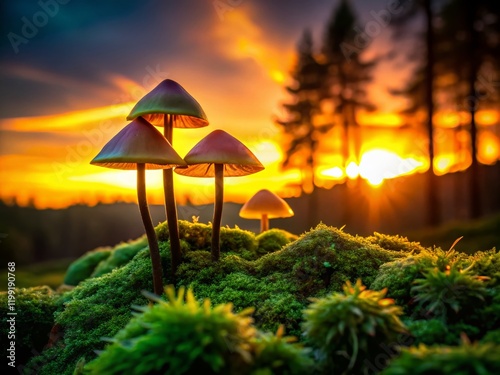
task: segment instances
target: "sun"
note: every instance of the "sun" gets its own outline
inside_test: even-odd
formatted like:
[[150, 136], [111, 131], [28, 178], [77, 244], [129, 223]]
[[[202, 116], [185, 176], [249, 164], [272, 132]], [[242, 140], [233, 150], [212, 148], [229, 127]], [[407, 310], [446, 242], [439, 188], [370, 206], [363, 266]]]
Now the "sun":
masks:
[[404, 158], [391, 151], [383, 149], [373, 149], [363, 153], [358, 169], [361, 177], [367, 180], [369, 184], [375, 187], [380, 186], [384, 180], [415, 172], [423, 166], [423, 162], [417, 160], [413, 158]]

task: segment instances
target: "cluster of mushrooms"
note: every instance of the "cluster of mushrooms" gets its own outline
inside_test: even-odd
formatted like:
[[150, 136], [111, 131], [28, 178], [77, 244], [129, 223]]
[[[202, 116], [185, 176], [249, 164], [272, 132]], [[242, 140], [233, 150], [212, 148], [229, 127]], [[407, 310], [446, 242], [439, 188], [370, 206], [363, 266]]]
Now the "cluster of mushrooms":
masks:
[[[137, 170], [137, 184], [138, 204], [148, 241], [152, 265], [154, 294], [161, 295], [163, 290], [161, 261], [157, 238], [149, 211], [146, 195], [145, 169], [162, 169], [166, 212], [171, 254], [172, 272], [173, 276], [181, 262], [181, 252], [176, 204], [174, 192], [173, 171], [181, 175], [197, 177], [215, 177], [215, 197], [212, 232], [211, 254], [214, 261], [220, 258], [220, 246], [219, 241], [223, 202], [223, 178], [249, 175], [263, 170], [264, 166], [244, 144], [223, 130], [215, 130], [195, 145], [183, 159], [172, 147], [173, 128], [197, 128], [207, 126], [208, 120], [201, 106], [183, 87], [173, 80], [168, 79], [163, 81], [137, 103], [127, 118], [131, 122], [110, 140], [93, 160], [90, 164], [116, 169]], [[262, 218], [261, 230], [268, 230], [268, 218], [292, 216], [293, 212], [283, 200], [267, 190], [261, 190], [241, 209], [240, 216], [248, 218]], [[163, 136], [154, 126], [163, 127]], [[273, 203], [263, 204], [270, 196]]]

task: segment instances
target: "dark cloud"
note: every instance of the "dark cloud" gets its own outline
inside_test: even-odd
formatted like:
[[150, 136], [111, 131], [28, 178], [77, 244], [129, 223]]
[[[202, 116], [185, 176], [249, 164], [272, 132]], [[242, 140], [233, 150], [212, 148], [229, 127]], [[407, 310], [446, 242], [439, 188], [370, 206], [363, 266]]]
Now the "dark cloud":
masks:
[[[159, 72], [152, 80], [157, 83], [168, 76], [195, 82], [203, 82], [220, 89], [223, 82], [234, 86], [255, 72], [256, 61], [230, 58], [221, 53], [221, 41], [215, 38], [212, 31], [222, 20], [212, 1], [200, 0], [168, 1], [159, 0], [139, 1], [110, 0], [106, 1], [72, 0], [2, 1], [2, 41], [0, 45], [0, 118], [44, 115], [111, 104], [127, 96], [123, 88], [116, 85], [111, 78], [120, 75], [143, 85], [153, 70]], [[303, 29], [308, 26], [321, 35], [324, 24], [339, 1], [317, 0], [275, 0], [243, 0], [235, 7], [236, 1], [220, 0], [228, 5], [231, 12], [250, 12], [252, 20], [264, 35], [263, 39], [270, 44], [288, 50], [294, 47]], [[59, 9], [48, 17], [46, 25], [39, 27], [36, 35], [27, 39], [27, 44], [20, 44], [16, 54], [7, 36], [12, 33], [22, 36], [23, 17], [33, 23], [33, 18], [45, 8], [55, 9], [55, 3]], [[378, 0], [360, 8], [361, 1], [355, 3], [364, 15], [370, 7], [382, 8], [383, 2]]]

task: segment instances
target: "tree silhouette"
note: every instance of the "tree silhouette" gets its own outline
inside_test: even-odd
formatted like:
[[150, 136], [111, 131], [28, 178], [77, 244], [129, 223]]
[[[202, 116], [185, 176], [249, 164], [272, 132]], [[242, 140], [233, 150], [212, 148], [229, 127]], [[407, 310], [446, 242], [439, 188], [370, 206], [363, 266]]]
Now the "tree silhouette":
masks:
[[312, 35], [306, 29], [298, 45], [298, 60], [291, 74], [292, 83], [284, 88], [293, 98], [290, 102], [283, 105], [286, 114], [285, 118], [277, 118], [276, 123], [281, 129], [284, 135], [284, 160], [281, 164], [283, 168], [297, 167], [304, 172], [302, 187], [303, 192], [310, 193], [315, 189], [315, 174], [317, 154], [321, 136], [326, 133], [332, 128], [334, 124], [317, 124], [316, 116], [321, 113], [321, 99], [325, 81], [326, 67], [318, 62], [314, 55]]
[[[344, 165], [347, 166], [352, 155], [350, 138], [350, 128], [358, 127], [356, 114], [359, 109], [374, 110], [375, 106], [368, 101], [365, 86], [372, 78], [372, 71], [378, 60], [363, 61], [361, 57], [362, 53], [355, 53], [347, 47], [355, 39], [357, 22], [355, 14], [347, 0], [342, 0], [338, 7], [334, 9], [331, 17], [326, 27], [322, 51], [328, 68], [327, 84], [328, 88], [325, 92], [325, 99], [331, 100], [333, 104], [333, 116], [339, 118], [343, 128], [343, 152]], [[356, 144], [355, 148], [360, 147]]]
[[454, 84], [454, 94], [462, 104], [457, 110], [465, 110], [469, 113], [470, 121], [470, 141], [471, 161], [469, 187], [469, 213], [472, 219], [482, 215], [479, 168], [477, 156], [478, 143], [477, 138], [478, 130], [476, 116], [479, 109], [483, 109], [494, 103], [498, 108], [498, 94], [492, 86], [492, 72], [500, 70], [500, 3], [495, 0], [451, 0], [446, 3], [441, 12], [442, 27], [440, 28], [441, 40], [439, 57], [443, 64], [448, 68]]
[[395, 38], [399, 39], [407, 37], [406, 33], [411, 20], [420, 16], [424, 16], [424, 31], [416, 40], [420, 39], [424, 46], [425, 56], [419, 56], [410, 51], [409, 60], [419, 60], [415, 71], [410, 80], [402, 90], [392, 90], [393, 94], [406, 96], [410, 101], [410, 105], [401, 112], [407, 115], [414, 115], [420, 112], [425, 112], [425, 126], [428, 140], [427, 149], [429, 160], [429, 169], [427, 175], [426, 200], [426, 223], [430, 226], [434, 226], [440, 223], [441, 219], [438, 196], [439, 190], [438, 181], [433, 169], [435, 156], [434, 133], [434, 126], [433, 121], [435, 110], [434, 93], [436, 89], [435, 79], [437, 67], [435, 53], [436, 36], [433, 24], [435, 20], [435, 12], [432, 0], [419, 0], [411, 3], [403, 8], [403, 12], [395, 18], [393, 25]]

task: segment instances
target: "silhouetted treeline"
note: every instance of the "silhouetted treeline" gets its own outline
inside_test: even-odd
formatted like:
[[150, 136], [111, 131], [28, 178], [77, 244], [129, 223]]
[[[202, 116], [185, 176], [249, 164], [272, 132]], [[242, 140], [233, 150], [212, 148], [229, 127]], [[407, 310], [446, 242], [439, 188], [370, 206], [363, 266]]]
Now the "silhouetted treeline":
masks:
[[[0, 201], [0, 255], [2, 263], [14, 261], [21, 265], [52, 259], [75, 258], [87, 251], [102, 246], [112, 246], [120, 242], [139, 237], [143, 234], [143, 228], [136, 204], [116, 203], [91, 207], [79, 205], [60, 210], [47, 209], [43, 210], [6, 204]], [[300, 234], [310, 229], [309, 218], [314, 220], [314, 226], [320, 222], [339, 227], [346, 224], [345, 231], [352, 234], [368, 235], [376, 231], [383, 233], [396, 234], [422, 229], [425, 225], [425, 195], [421, 194], [427, 180], [424, 174], [416, 174], [385, 181], [379, 188], [373, 188], [365, 184], [364, 180], [356, 182], [355, 186], [337, 185], [329, 190], [317, 188], [312, 194], [320, 204], [311, 212], [310, 195], [286, 199], [296, 214], [292, 218], [271, 220], [270, 226], [284, 229], [296, 234]], [[438, 210], [445, 221], [456, 218], [467, 219], [469, 193], [464, 189], [458, 193], [454, 187], [457, 183], [465, 187], [469, 171], [450, 174], [438, 177], [441, 186]], [[480, 166], [480, 176], [483, 211], [487, 214], [500, 212], [500, 164], [493, 166]], [[225, 203], [222, 225], [236, 226], [257, 232], [259, 228], [259, 221], [242, 219], [238, 215], [241, 204]], [[179, 219], [191, 220], [194, 215], [201, 222], [208, 223], [212, 218], [213, 204], [199, 206], [179, 206]], [[164, 206], [151, 206], [151, 213], [155, 224], [164, 220]], [[345, 221], [345, 211], [350, 211], [349, 221]], [[344, 198], [347, 190], [351, 197], [347, 202]]]
[[[375, 76], [374, 68], [380, 61], [402, 57], [406, 59], [406, 66], [399, 69], [414, 69], [407, 82], [394, 82], [388, 88], [391, 93], [406, 99], [407, 106], [400, 111], [406, 127], [424, 130], [430, 168], [427, 174], [427, 183], [421, 190], [426, 197], [427, 223], [432, 226], [441, 223], [438, 198], [442, 191], [432, 167], [437, 155], [436, 130], [443, 125], [435, 121], [436, 113], [452, 113], [459, 119], [457, 124], [444, 124], [455, 128], [457, 133], [467, 133], [464, 149], [469, 150], [471, 161], [469, 180], [463, 181], [469, 194], [468, 217], [476, 218], [482, 215], [481, 191], [478, 158], [480, 137], [485, 130], [477, 120], [478, 111], [499, 109], [500, 95], [497, 84], [500, 72], [500, 3], [496, 0], [427, 0], [388, 2], [385, 8], [369, 11], [373, 19], [363, 25], [356, 13], [354, 3], [347, 0], [341, 0], [335, 4], [317, 48], [311, 35], [306, 29], [297, 47], [297, 60], [285, 89], [290, 98], [283, 106], [284, 112], [276, 122], [283, 134], [284, 168], [299, 168], [303, 175], [303, 191], [308, 194], [315, 189], [315, 171], [318, 166], [324, 166], [326, 159], [332, 166], [341, 166], [346, 170], [351, 162], [359, 162], [360, 158], [362, 128], [358, 121], [359, 110], [375, 110], [367, 94], [367, 86]], [[394, 37], [392, 51], [386, 56], [377, 55], [367, 60], [368, 46], [387, 26]], [[345, 199], [352, 199], [351, 194], [346, 194]], [[309, 203], [314, 207], [315, 202], [312, 198]], [[344, 220], [350, 220], [348, 212]]]

